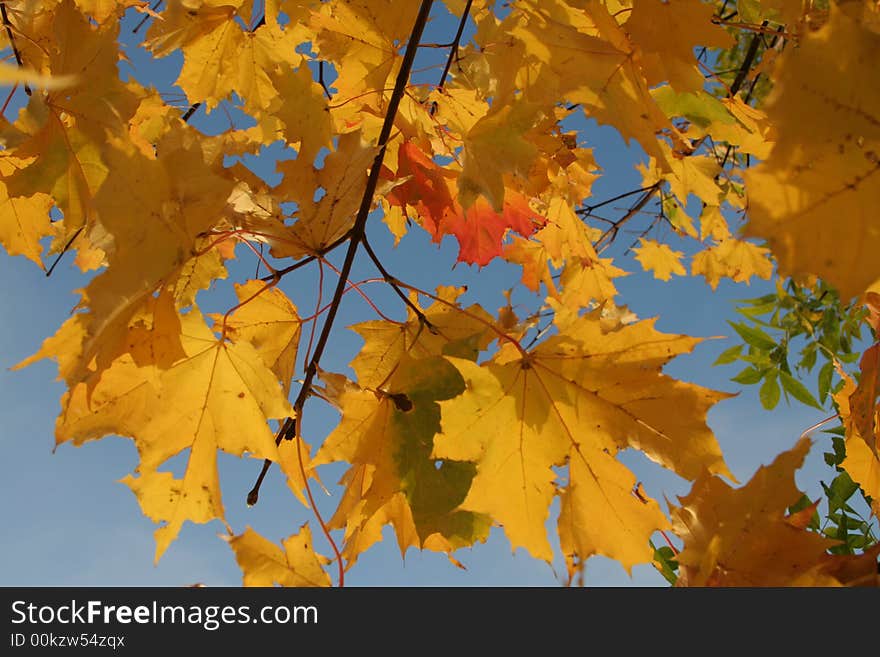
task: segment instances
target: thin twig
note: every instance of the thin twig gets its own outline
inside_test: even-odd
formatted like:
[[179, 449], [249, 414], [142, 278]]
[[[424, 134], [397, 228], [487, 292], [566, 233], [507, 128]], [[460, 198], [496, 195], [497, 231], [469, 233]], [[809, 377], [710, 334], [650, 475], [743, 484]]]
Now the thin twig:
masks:
[[626, 192], [618, 195], [594, 205], [585, 204], [583, 208], [576, 210], [576, 213], [586, 216], [591, 215], [593, 211], [611, 203], [635, 194], [646, 192], [655, 188], [657, 184], [646, 187], [644, 187]]
[[[736, 95], [744, 82], [756, 58], [761, 41], [761, 34], [755, 34], [752, 38], [745, 56], [733, 83], [730, 88], [730, 98]], [[766, 26], [768, 21], [764, 20], [761, 26]]]
[[331, 306], [314, 352], [307, 368], [302, 387], [293, 408], [299, 414], [310, 391], [321, 357], [326, 346], [355, 257], [365, 233], [366, 223], [371, 207], [383, 162], [387, 144], [417, 50], [417, 46], [425, 26], [433, 0], [423, 0], [410, 37], [389, 103], [385, 118], [378, 140], [378, 150], [371, 168], [367, 183], [351, 234], [348, 248], [343, 264]]
[[402, 290], [398, 284], [398, 279], [389, 274], [373, 250], [365, 235], [362, 240], [362, 242], [365, 250], [382, 276], [386, 283], [388, 283], [396, 293], [413, 312], [417, 317], [427, 328], [433, 332], [435, 328], [420, 309], [416, 306]]
[[[758, 52], [758, 47], [763, 41], [763, 34], [759, 33], [753, 36], [744, 60], [730, 89], [729, 97], [734, 97], [739, 91], [747, 76], [749, 71], [753, 65]], [[747, 105], [755, 89], [760, 76], [760, 72], [752, 82], [752, 84], [744, 100]], [[783, 25], [777, 29], [773, 40], [770, 45], [770, 49], [774, 47], [778, 41], [783, 35]], [[732, 145], [728, 144], [721, 165], [723, 169], [733, 149]], [[768, 23], [764, 20], [763, 25]]]
[[[152, 17], [150, 14], [146, 14], [136, 26], [132, 30], [132, 34], [137, 33], [144, 24]], [[161, 4], [162, 4], [163, 0], [157, 0], [150, 8], [151, 11], [155, 12]]]
[[[646, 189], [643, 195], [627, 212], [621, 219], [617, 220], [613, 226], [606, 230], [594, 244], [597, 253], [601, 253], [609, 245], [613, 242], [621, 227], [640, 212], [657, 191], [660, 187], [660, 180], [653, 185]], [[608, 240], [607, 244], [603, 244], [607, 238]]]
[[259, 280], [265, 281], [270, 280], [275, 277], [282, 277], [326, 255], [348, 240], [351, 235], [351, 231], [347, 231], [344, 235], [326, 247], [317, 252], [315, 255], [311, 255], [287, 267], [278, 270], [273, 274]]
[[451, 48], [446, 63], [437, 86], [439, 88], [443, 87], [448, 76], [453, 60], [458, 58], [458, 50], [469, 13], [472, 4], [472, 0], [467, 0], [458, 27], [456, 34], [451, 45]]
[[69, 239], [51, 266], [46, 272], [46, 277], [50, 276], [64, 255], [70, 248], [72, 244], [85, 228], [85, 225], [79, 227]]

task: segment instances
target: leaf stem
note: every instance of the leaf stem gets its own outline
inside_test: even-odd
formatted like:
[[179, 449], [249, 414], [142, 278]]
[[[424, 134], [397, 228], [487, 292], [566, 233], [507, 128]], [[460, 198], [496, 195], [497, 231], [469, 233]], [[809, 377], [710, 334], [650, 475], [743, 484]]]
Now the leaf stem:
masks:
[[807, 437], [814, 431], [820, 428], [826, 424], [841, 417], [836, 413], [812, 425], [806, 429], [800, 434], [799, 438], [803, 438]]
[[[385, 278], [373, 278], [356, 282], [350, 281], [348, 289], [354, 289], [364, 300], [380, 318], [391, 323], [398, 324], [404, 324], [392, 319], [382, 312], [363, 290], [360, 287], [363, 283], [388, 282]], [[338, 274], [341, 273], [339, 269], [329, 261], [322, 258], [321, 263], [325, 264]]]
[[[330, 245], [322, 249], [315, 254], [306, 257], [290, 266], [276, 271], [277, 276], [282, 277], [326, 255], [348, 240], [351, 235], [351, 231], [348, 232]], [[274, 274], [260, 279], [266, 281], [274, 277]]]
[[[317, 508], [311, 489], [309, 485], [303, 461], [301, 450], [302, 438], [296, 439], [298, 463], [301, 475], [304, 483], [307, 496], [324, 535], [330, 544], [334, 554], [338, 569], [338, 587], [343, 589], [344, 585], [345, 570], [342, 556], [336, 543], [332, 538], [329, 530]], [[298, 436], [301, 433], [297, 431]]]
[[529, 355], [527, 349], [523, 347], [517, 339], [500, 329], [494, 323], [489, 322], [475, 314], [452, 303], [438, 296], [398, 280], [400, 286], [425, 296], [462, 314], [486, 326], [491, 330], [502, 340], [511, 343], [520, 353], [526, 359]]

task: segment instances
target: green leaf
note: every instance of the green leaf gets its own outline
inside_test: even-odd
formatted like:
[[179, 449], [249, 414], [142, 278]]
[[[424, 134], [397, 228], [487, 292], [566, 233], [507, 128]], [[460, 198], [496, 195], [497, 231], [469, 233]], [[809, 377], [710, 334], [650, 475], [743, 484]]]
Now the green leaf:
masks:
[[678, 563], [674, 558], [675, 554], [671, 548], [664, 546], [657, 548], [649, 541], [650, 545], [654, 548], [654, 558], [655, 564], [659, 566], [659, 570], [661, 574], [670, 584], [674, 585], [679, 577], [675, 571], [680, 567]]
[[728, 322], [746, 343], [764, 351], [769, 351], [775, 348], [777, 345], [776, 341], [759, 328], [740, 323]]
[[706, 128], [713, 123], [736, 124], [736, 119], [720, 100], [703, 91], [676, 93], [668, 84], [651, 90], [651, 94], [657, 103], [668, 116], [683, 116], [696, 125]]
[[752, 306], [748, 306], [737, 308], [737, 312], [750, 318], [754, 318], [772, 312], [776, 307], [776, 303], [775, 302]]
[[780, 381], [784, 390], [798, 401], [822, 410], [822, 406], [817, 402], [813, 396], [803, 384], [784, 371], [780, 371]]
[[767, 376], [763, 384], [760, 389], [759, 396], [761, 403], [766, 410], [772, 410], [778, 404], [780, 397], [780, 390], [775, 373]]
[[776, 362], [771, 357], [773, 353], [762, 351], [758, 351], [755, 347], [750, 347], [748, 354], [742, 355], [740, 356], [740, 360], [750, 363], [755, 366], [755, 368], [763, 372], [776, 366]]
[[742, 21], [752, 23], [759, 23], [764, 17], [762, 10], [761, 4], [759, 0], [738, 0], [736, 7]]
[[830, 487], [829, 504], [829, 508], [840, 508], [858, 489], [858, 484], [853, 482], [847, 472], [841, 472], [832, 482]]
[[834, 369], [833, 362], [829, 361], [820, 369], [818, 377], [818, 389], [821, 403], [825, 403], [827, 397], [830, 390]]
[[713, 364], [713, 366], [728, 364], [736, 361], [740, 355], [743, 345], [735, 345], [720, 354]]
[[865, 547], [868, 542], [865, 536], [855, 535], [850, 535], [848, 542], [848, 547], [853, 550], [862, 549]]
[[775, 294], [768, 294], [760, 297], [745, 299], [740, 299], [736, 300], [736, 303], [754, 306], [759, 305], [765, 305], [770, 304], [775, 305], [778, 301], [778, 296]]
[[749, 367], [740, 372], [739, 374], [731, 378], [732, 381], [746, 385], [751, 385], [760, 382], [763, 377], [763, 373], [755, 368]]
[[802, 353], [802, 358], [798, 366], [808, 371], [811, 371], [815, 365], [817, 358], [817, 349], [815, 343], [812, 343], [805, 348]]
[[793, 514], [803, 510], [811, 506], [812, 502], [808, 496], [804, 494], [802, 494], [798, 501], [794, 504], [788, 507], [788, 513]]

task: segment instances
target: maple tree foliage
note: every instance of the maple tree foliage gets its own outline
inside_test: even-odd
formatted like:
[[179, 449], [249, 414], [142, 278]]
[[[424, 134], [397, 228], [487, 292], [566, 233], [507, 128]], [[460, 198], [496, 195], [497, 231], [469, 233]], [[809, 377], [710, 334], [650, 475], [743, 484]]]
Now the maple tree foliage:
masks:
[[[226, 522], [217, 452], [256, 459], [251, 505], [274, 467], [315, 518], [277, 546], [248, 527], [224, 527], [245, 585], [325, 586], [338, 583], [391, 524], [403, 554], [411, 547], [448, 554], [483, 541], [500, 525], [511, 546], [549, 563], [557, 540], [573, 580], [592, 555], [607, 555], [627, 568], [652, 562], [680, 586], [877, 585], [877, 548], [864, 543], [844, 555], [811, 524], [818, 500], [802, 503], [793, 479], [811, 445], [806, 437], [743, 485], [735, 481], [705, 416], [730, 394], [672, 378], [663, 365], [696, 347], [700, 338], [662, 333], [621, 304], [615, 280], [630, 273], [617, 249], [628, 224], [645, 227], [629, 248], [646, 274], [663, 281], [682, 276], [703, 277], [709, 286], [789, 275], [808, 291], [830, 284], [843, 301], [876, 309], [862, 318], [872, 332], [878, 328], [877, 206], [880, 201], [880, 6], [868, 0], [817, 3], [798, 0], [555, 0], [404, 2], [385, 0], [171, 0], [163, 2], [80, 0], [2, 1], [2, 84], [7, 85], [0, 156], [0, 244], [49, 271], [64, 254], [91, 276], [71, 317], [23, 365], [52, 358], [66, 387], [56, 425], [56, 442], [79, 445], [109, 435], [130, 437], [140, 464], [124, 481], [156, 528], [157, 561], [188, 523]], [[404, 247], [410, 230], [457, 240], [459, 262], [478, 269], [499, 257], [522, 269], [516, 286], [533, 293], [534, 307], [489, 309], [467, 303], [464, 288], [419, 289], [389, 272], [368, 241], [366, 226], [382, 223]], [[879, 347], [867, 349], [854, 376], [826, 343], [821, 400], [831, 393], [843, 432], [838, 467], [878, 513], [880, 498]], [[612, 128], [643, 151], [639, 188], [604, 201], [591, 192], [601, 174], [584, 128], [587, 119]], [[723, 357], [750, 361], [769, 408], [785, 393], [816, 405], [763, 328], [734, 326], [749, 348]], [[347, 375], [321, 366], [340, 307], [352, 295], [363, 295], [379, 315], [350, 327], [363, 341]], [[158, 59], [178, 56], [184, 106], [124, 70], [123, 37]], [[618, 454], [630, 448], [693, 484], [690, 494], [662, 505], [649, 497]], [[234, 258], [253, 257], [266, 275], [233, 282], [238, 303], [217, 313], [199, 307]], [[309, 267], [336, 274], [335, 293], [305, 312], [285, 292]], [[322, 465], [346, 464], [336, 512], [323, 519], [311, 496]], [[396, 309], [379, 309], [351, 274], [356, 261], [371, 264], [399, 302]], [[279, 141], [293, 154], [276, 165], [281, 181], [271, 185], [239, 162]], [[340, 418], [328, 435], [309, 435], [302, 422], [314, 404], [331, 404]], [[458, 28], [446, 44], [424, 44], [425, 26], [441, 10], [453, 15]], [[239, 118], [214, 135], [191, 124], [195, 113], [235, 112]], [[444, 64], [427, 77], [413, 66], [423, 50], [442, 51]], [[559, 499], [555, 538], [547, 535], [552, 503]], [[165, 467], [174, 456], [186, 461], [179, 477]], [[122, 22], [134, 18], [134, 36], [120, 34]], [[609, 205], [624, 201], [629, 207], [612, 219]]]

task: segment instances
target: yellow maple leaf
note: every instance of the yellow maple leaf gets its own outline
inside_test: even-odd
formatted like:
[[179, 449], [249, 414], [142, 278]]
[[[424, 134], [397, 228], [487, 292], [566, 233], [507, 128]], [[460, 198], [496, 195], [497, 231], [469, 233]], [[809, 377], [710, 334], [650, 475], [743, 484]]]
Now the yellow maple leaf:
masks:
[[[75, 0], [76, 4], [84, 14], [91, 16], [97, 23], [102, 23], [112, 16], [117, 16], [122, 14], [126, 8], [133, 6], [139, 8], [145, 4], [142, 0]], [[146, 9], [145, 12], [148, 13], [152, 10]]]
[[[42, 255], [43, 249], [39, 239], [51, 234], [49, 212], [53, 204], [51, 199], [47, 194], [38, 193], [28, 197], [9, 197], [6, 186], [0, 181], [0, 241], [9, 255], [23, 255], [43, 268]], [[7, 169], [5, 158], [0, 160], [0, 172], [5, 176]]]
[[65, 80], [63, 88], [31, 95], [13, 127], [17, 130], [15, 156], [7, 161], [18, 169], [14, 173], [4, 171], [4, 180], [10, 197], [29, 197], [38, 191], [50, 195], [63, 213], [63, 231], [58, 239], [63, 244], [86, 224], [94, 225], [93, 198], [110, 172], [101, 152], [109, 133], [127, 133], [127, 120], [135, 110], [143, 89], [136, 82], [122, 83], [117, 70], [119, 22], [108, 21], [98, 27], [78, 10], [72, 1], [66, 0], [55, 7], [31, 15], [32, 24], [22, 24], [23, 36], [16, 41], [22, 58], [32, 70], [43, 76]]
[[648, 187], [655, 184], [660, 180], [668, 181], [671, 190], [683, 207], [687, 205], [690, 194], [694, 194], [705, 203], [709, 205], [719, 205], [722, 191], [715, 182], [715, 177], [722, 171], [718, 161], [711, 155], [691, 155], [683, 156], [673, 152], [668, 144], [661, 142], [657, 146], [664, 154], [663, 162], [667, 168], [667, 172], [662, 171], [654, 157], [647, 166], [640, 163], [635, 167], [643, 173], [643, 186]]
[[466, 493], [475, 470], [471, 463], [439, 462], [431, 454], [432, 439], [441, 426], [438, 401], [454, 397], [464, 389], [459, 373], [440, 357], [413, 359], [403, 353], [393, 373], [380, 390], [367, 390], [354, 385], [346, 385], [334, 400], [341, 410], [342, 418], [339, 425], [325, 440], [312, 462], [313, 467], [342, 460], [352, 465], [341, 482], [347, 489], [329, 526], [345, 528], [346, 543], [344, 553], [350, 565], [361, 552], [381, 538], [381, 525], [390, 523], [394, 526], [402, 554], [411, 546], [447, 552], [486, 539], [490, 522], [482, 515], [456, 509]]
[[[580, 0], [576, 2], [533, 3], [522, 7], [522, 21], [510, 27], [510, 33], [520, 39], [531, 56], [543, 64], [541, 72], [529, 76], [529, 81], [542, 96], [563, 97], [582, 106], [586, 114], [601, 123], [615, 126], [627, 141], [634, 139], [665, 167], [665, 155], [660, 151], [655, 134], [665, 129], [678, 138], [678, 133], [653, 99], [637, 59], [635, 47], [604, 4], [593, 0]], [[511, 67], [520, 65], [519, 60], [513, 59], [505, 64]]]
[[[571, 206], [563, 198], [553, 197], [546, 212], [547, 224], [528, 239], [515, 237], [504, 249], [504, 258], [523, 267], [523, 284], [537, 292], [540, 283], [544, 284], [549, 295], [572, 307], [587, 307], [594, 302], [602, 302], [613, 298], [618, 293], [612, 278], [623, 276], [626, 272], [612, 265], [611, 259], [600, 259], [591, 241], [593, 233], [575, 213]], [[551, 267], [563, 269], [559, 282], [561, 292], [557, 287]]]
[[243, 534], [232, 536], [222, 536], [234, 551], [236, 559], [243, 573], [243, 585], [247, 587], [270, 587], [276, 585], [291, 587], [323, 587], [330, 586], [330, 579], [323, 566], [331, 561], [315, 552], [309, 526], [305, 523], [298, 532], [283, 540], [283, 550], [277, 545], [267, 540], [248, 526]]
[[[314, 169], [312, 162], [298, 159], [281, 162], [277, 168], [286, 176], [277, 190], [279, 197], [295, 201], [298, 205], [297, 220], [289, 230], [287, 240], [273, 244], [272, 254], [277, 257], [291, 257], [295, 258], [317, 253], [340, 238], [352, 227], [366, 187], [368, 170], [374, 161], [375, 149], [363, 142], [358, 131], [339, 136], [337, 149], [325, 158], [321, 169]], [[322, 189], [325, 193], [315, 201], [315, 189]]]
[[[147, 517], [167, 523], [156, 530], [157, 561], [177, 535], [184, 521], [204, 522], [224, 516], [217, 467], [217, 449], [239, 456], [246, 452], [253, 457], [280, 461], [268, 420], [289, 417], [293, 412], [276, 378], [249, 342], [230, 343], [219, 340], [206, 326], [200, 314], [195, 310], [180, 317], [182, 325], [181, 342], [186, 356], [158, 374], [151, 372], [151, 366], [140, 368], [126, 355], [105, 370], [99, 380], [80, 383], [64, 396], [56, 433], [58, 442], [70, 440], [77, 444], [113, 433], [134, 438], [141, 459], [138, 478], [128, 476], [124, 480], [137, 495]], [[170, 458], [188, 449], [189, 456], [182, 479], [157, 470]]]
[[693, 139], [711, 136], [714, 143], [723, 142], [737, 146], [740, 152], [753, 154], [760, 159], [767, 158], [772, 143], [769, 139], [772, 128], [763, 111], [747, 104], [738, 97], [720, 99], [703, 90], [691, 92], [677, 92], [668, 84], [651, 89], [651, 94], [658, 104], [669, 117], [681, 117], [688, 120], [687, 135]]
[[836, 542], [804, 529], [815, 508], [809, 507], [799, 514], [785, 516], [786, 509], [802, 497], [795, 484], [794, 470], [801, 466], [810, 447], [810, 439], [802, 438], [793, 449], [782, 453], [768, 466], [762, 466], [745, 486], [735, 490], [716, 477], [704, 473], [694, 483], [690, 493], [680, 499], [681, 507], [671, 508], [674, 530], [684, 541], [684, 548], [676, 557], [684, 570], [681, 586], [787, 586], [808, 573], [827, 556], [825, 551]]
[[[493, 323], [492, 317], [476, 303], [462, 311], [456, 301], [464, 292], [463, 288], [442, 287], [436, 291], [439, 299], [422, 310], [430, 326], [423, 325], [411, 310], [405, 323], [374, 320], [360, 323], [350, 327], [364, 339], [365, 343], [351, 364], [360, 387], [375, 389], [382, 387], [392, 375], [404, 356], [411, 358], [424, 358], [446, 354], [452, 354], [475, 359], [479, 351], [487, 347], [491, 338], [489, 328]], [[413, 304], [417, 303], [416, 295], [412, 295]]]
[[208, 4], [189, 8], [184, 2], [171, 2], [162, 17], [151, 26], [145, 46], [157, 57], [164, 57], [179, 48], [183, 51], [184, 63], [176, 83], [183, 89], [192, 103], [204, 102], [208, 112], [234, 92], [243, 98], [247, 109], [256, 114], [268, 108], [279, 95], [269, 74], [275, 66], [287, 68], [300, 62], [301, 58], [295, 48], [308, 37], [309, 31], [303, 26], [296, 23], [283, 30], [276, 21], [267, 22], [252, 31], [242, 30], [237, 20], [250, 21], [250, 7], [246, 7], [247, 15], [239, 16], [243, 3], [239, 0], [218, 5]]
[[703, 207], [700, 217], [700, 239], [704, 241], [710, 237], [718, 242], [722, 242], [731, 236], [731, 232], [726, 219], [718, 206], [707, 205]]
[[[272, 77], [273, 84], [277, 90], [279, 105], [271, 114], [283, 125], [283, 134], [289, 142], [298, 142], [297, 159], [312, 163], [320, 150], [331, 145], [332, 124], [327, 100], [320, 85], [313, 80], [311, 70], [304, 59], [294, 73], [285, 71]], [[278, 138], [274, 134], [271, 138], [263, 137], [261, 141], [268, 143]]]
[[[105, 180], [90, 205], [97, 210], [101, 226], [107, 233], [107, 268], [89, 282], [79, 306], [89, 309], [74, 316], [65, 338], [69, 341], [77, 325], [81, 343], [72, 360], [69, 348], [60, 374], [70, 385], [82, 380], [92, 372], [98, 373], [128, 349], [125, 339], [130, 321], [160, 287], [171, 284], [174, 289], [178, 305], [188, 305], [197, 290], [223, 274], [222, 264], [216, 254], [200, 253], [198, 247], [205, 241], [204, 234], [223, 215], [233, 184], [218, 169], [217, 162], [205, 162], [207, 146], [190, 130], [179, 122], [157, 145], [170, 159], [168, 165], [144, 154], [136, 146], [111, 143], [104, 149], [104, 159], [113, 169], [113, 174]], [[38, 353], [22, 362], [21, 366], [49, 357], [61, 360], [62, 354], [47, 340]]]
[[681, 262], [684, 252], [674, 251], [667, 245], [658, 243], [655, 240], [640, 239], [641, 246], [631, 249], [636, 255], [636, 259], [640, 262], [645, 270], [653, 272], [655, 278], [666, 281], [674, 274], [682, 276], [687, 274]]
[[225, 328], [227, 336], [234, 341], [244, 340], [252, 344], [261, 356], [265, 364], [277, 375], [286, 396], [288, 394], [295, 369], [298, 346], [302, 328], [296, 308], [287, 296], [277, 287], [268, 288], [266, 283], [256, 280], [250, 280], [242, 284], [236, 284], [235, 289], [240, 305], [223, 321], [223, 316], [214, 315], [218, 330]]
[[340, 76], [333, 82], [337, 98], [343, 102], [344, 111], [353, 113], [364, 107], [379, 108], [384, 105], [384, 98], [389, 95], [392, 84], [389, 79], [399, 66], [401, 57], [399, 47], [408, 37], [419, 5], [412, 3], [396, 3], [391, 0], [334, 0], [320, 4], [320, 8], [313, 12], [310, 25], [317, 35], [313, 47], [321, 57], [334, 63]]
[[699, 0], [678, 0], [674, 3], [666, 3], [661, 0], [634, 0], [632, 10], [624, 28], [641, 51], [641, 61], [648, 84], [653, 86], [667, 80], [677, 91], [693, 91], [703, 89], [704, 76], [697, 67], [693, 49], [700, 47], [727, 48], [735, 42], [723, 29], [712, 22], [715, 8]]
[[777, 139], [769, 158], [744, 174], [750, 207], [747, 234], [767, 238], [783, 274], [814, 274], [836, 286], [844, 299], [861, 293], [880, 276], [880, 270], [873, 255], [880, 246], [880, 232], [873, 209], [880, 194], [880, 136], [880, 85], [863, 83], [876, 77], [875, 63], [880, 57], [880, 35], [859, 23], [832, 3], [830, 17], [822, 29], [805, 34], [799, 47], [787, 49], [778, 64], [777, 83], [768, 102], [767, 113], [776, 126]]
[[880, 514], [880, 458], [878, 458], [876, 426], [880, 426], [880, 421], [877, 417], [876, 392], [877, 365], [876, 360], [877, 347], [873, 346], [869, 350], [873, 350], [873, 355], [862, 361], [871, 366], [868, 372], [861, 377], [859, 385], [847, 374], [840, 370], [845, 386], [833, 397], [846, 432], [845, 444], [846, 456], [841, 466], [850, 476], [873, 500], [872, 507], [875, 514]]
[[497, 102], [489, 113], [477, 121], [463, 139], [463, 167], [458, 180], [459, 191], [458, 198], [463, 208], [468, 209], [480, 194], [485, 195], [496, 211], [500, 211], [503, 205], [505, 184], [502, 174], [508, 172], [527, 174], [537, 153], [537, 149], [533, 143], [523, 137], [539, 117], [540, 109], [537, 105], [524, 101]]
[[695, 254], [692, 259], [691, 268], [692, 275], [702, 274], [714, 291], [723, 277], [731, 278], [735, 282], [748, 282], [753, 275], [768, 281], [773, 271], [773, 262], [769, 259], [770, 251], [751, 242], [730, 237]]
[[[652, 557], [647, 541], [653, 530], [665, 527], [667, 522], [655, 502], [644, 504], [630, 494], [636, 478], [614, 457], [621, 448], [634, 447], [686, 477], [694, 477], [704, 467], [728, 474], [715, 439], [704, 422], [707, 409], [726, 395], [676, 381], [660, 373], [663, 364], [677, 354], [691, 350], [696, 339], [657, 333], [649, 320], [604, 332], [597, 314], [571, 321], [563, 332], [524, 355], [511, 348], [502, 349], [494, 361], [481, 366], [466, 360], [448, 358], [466, 381], [463, 395], [442, 402], [442, 432], [434, 440], [434, 457], [477, 462], [477, 473], [461, 508], [488, 514], [502, 525], [513, 547], [525, 547], [532, 555], [549, 561], [552, 555], [545, 528], [550, 503], [557, 492], [554, 468], [569, 463], [568, 482], [564, 489], [560, 533], [569, 557], [583, 560], [597, 553], [619, 560], [627, 569]], [[687, 414], [668, 414], [671, 407], [691, 409]]]

